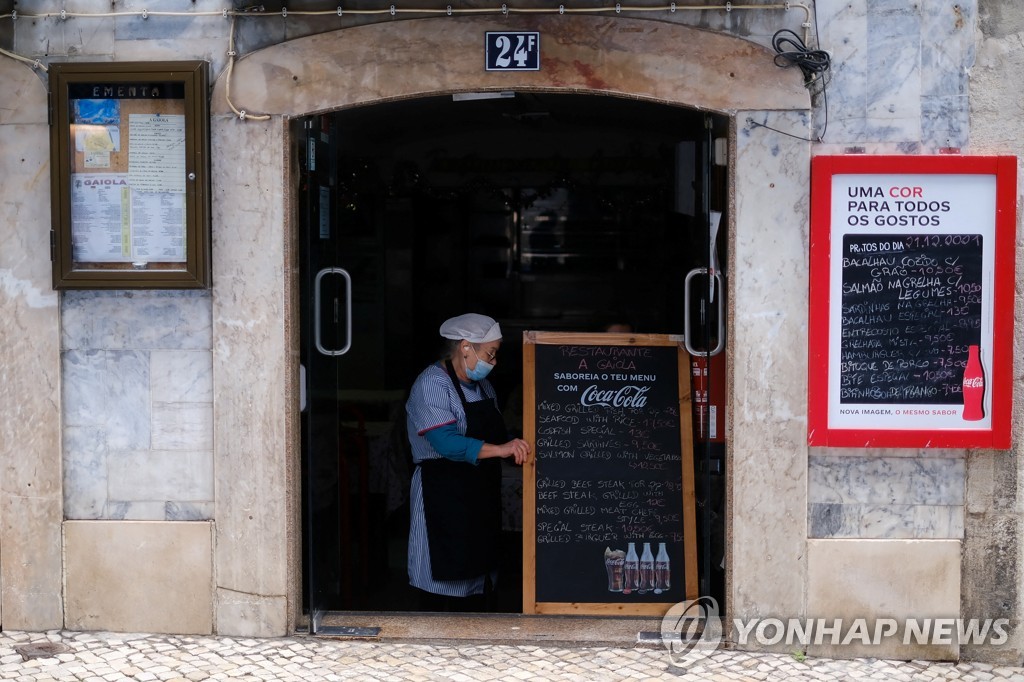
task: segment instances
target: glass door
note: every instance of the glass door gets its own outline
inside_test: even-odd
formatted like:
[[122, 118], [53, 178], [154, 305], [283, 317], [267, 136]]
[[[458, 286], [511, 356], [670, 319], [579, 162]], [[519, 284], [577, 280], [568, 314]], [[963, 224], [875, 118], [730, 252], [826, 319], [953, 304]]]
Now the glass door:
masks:
[[344, 581], [342, 532], [347, 511], [344, 463], [341, 451], [341, 418], [338, 411], [339, 361], [351, 348], [351, 282], [348, 272], [338, 266], [338, 233], [333, 188], [337, 182], [334, 127], [329, 116], [304, 119], [296, 137], [303, 148], [299, 150], [300, 252], [300, 353], [302, 385], [302, 428], [304, 583], [304, 595], [310, 619], [310, 632], [315, 635], [320, 628], [323, 612], [336, 607], [345, 589]]

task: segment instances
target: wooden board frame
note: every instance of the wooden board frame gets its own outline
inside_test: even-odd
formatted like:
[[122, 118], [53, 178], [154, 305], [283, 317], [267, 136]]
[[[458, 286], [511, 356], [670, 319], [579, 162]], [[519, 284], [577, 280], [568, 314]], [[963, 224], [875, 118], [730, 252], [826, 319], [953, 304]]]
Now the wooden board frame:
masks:
[[677, 348], [677, 393], [679, 401], [684, 561], [684, 594], [687, 601], [698, 598], [697, 551], [691, 395], [690, 390], [690, 357], [683, 344], [683, 337], [676, 335], [549, 332], [525, 331], [523, 337], [524, 435], [534, 446], [534, 455], [523, 466], [523, 614], [647, 616], [663, 616], [673, 604], [667, 603], [539, 602], [536, 598], [536, 345], [669, 346]]

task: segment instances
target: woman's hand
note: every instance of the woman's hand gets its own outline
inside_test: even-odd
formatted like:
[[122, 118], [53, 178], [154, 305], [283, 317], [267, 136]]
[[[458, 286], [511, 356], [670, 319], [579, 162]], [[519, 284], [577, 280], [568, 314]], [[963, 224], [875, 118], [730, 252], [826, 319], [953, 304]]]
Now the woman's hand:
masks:
[[530, 444], [525, 440], [516, 438], [505, 443], [499, 445], [484, 443], [477, 456], [478, 459], [496, 457], [507, 458], [512, 457], [517, 465], [521, 465], [528, 461], [531, 449]]
[[525, 440], [516, 438], [508, 442], [502, 446], [507, 453], [502, 456], [509, 457], [514, 457], [515, 464], [521, 465], [528, 460], [530, 452], [530, 444]]

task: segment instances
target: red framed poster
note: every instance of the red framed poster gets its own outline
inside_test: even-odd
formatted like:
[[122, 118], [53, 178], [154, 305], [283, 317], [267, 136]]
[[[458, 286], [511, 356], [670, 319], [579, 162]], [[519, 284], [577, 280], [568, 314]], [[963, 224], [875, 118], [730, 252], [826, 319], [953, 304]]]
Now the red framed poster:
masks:
[[941, 447], [1006, 449], [1010, 447], [1016, 207], [1016, 158], [1009, 156], [819, 156], [812, 159], [810, 272], [808, 444], [841, 447]]

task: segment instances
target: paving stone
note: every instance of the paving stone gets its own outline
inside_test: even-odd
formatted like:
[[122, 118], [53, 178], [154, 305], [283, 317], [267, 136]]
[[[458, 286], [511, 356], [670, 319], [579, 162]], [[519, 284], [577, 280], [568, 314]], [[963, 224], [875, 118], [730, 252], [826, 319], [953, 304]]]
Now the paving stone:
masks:
[[[794, 659], [792, 655], [720, 650], [694, 662], [673, 661], [665, 649], [624, 649], [605, 647], [552, 647], [541, 645], [428, 644], [321, 640], [305, 637], [257, 640], [250, 638], [164, 636], [160, 635], [56, 632], [38, 633], [0, 632], [0, 679], [13, 682], [201, 682], [216, 680], [256, 682], [333, 682], [374, 679], [419, 682], [442, 680], [453, 682], [535, 682], [585, 680], [642, 680], [742, 682], [787, 680], [814, 682], [928, 682], [941, 679], [1004, 682], [1024, 680], [1024, 669], [969, 662], [957, 665], [920, 661]], [[15, 644], [40, 641], [41, 637], [70, 646], [75, 655], [25, 661], [11, 651]]]

